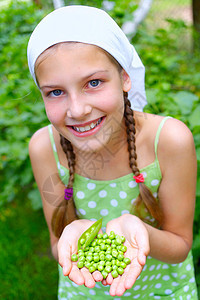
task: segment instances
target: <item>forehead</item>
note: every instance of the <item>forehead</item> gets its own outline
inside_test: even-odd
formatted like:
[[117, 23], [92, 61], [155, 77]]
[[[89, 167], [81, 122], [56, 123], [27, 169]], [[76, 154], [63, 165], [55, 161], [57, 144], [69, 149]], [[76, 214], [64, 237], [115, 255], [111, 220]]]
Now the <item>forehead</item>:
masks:
[[79, 53], [91, 55], [92, 53], [94, 56], [103, 57], [108, 60], [113, 64], [120, 70], [122, 69], [122, 68], [118, 62], [107, 52], [103, 49], [95, 45], [88, 44], [76, 42], [62, 42], [64, 43], [59, 43], [52, 46], [45, 50], [37, 59], [35, 65], [35, 71], [36, 73], [37, 69], [41, 63], [45, 61], [48, 57], [54, 56], [58, 54], [65, 53], [67, 49], [69, 52], [69, 54], [71, 50], [74, 55], [76, 53], [74, 52]]

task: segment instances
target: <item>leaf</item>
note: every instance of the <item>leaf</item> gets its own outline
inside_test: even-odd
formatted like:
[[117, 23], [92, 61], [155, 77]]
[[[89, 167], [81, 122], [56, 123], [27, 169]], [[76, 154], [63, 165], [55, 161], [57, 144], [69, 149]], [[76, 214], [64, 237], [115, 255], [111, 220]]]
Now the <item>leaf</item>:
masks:
[[191, 114], [188, 118], [188, 120], [190, 124], [191, 129], [192, 129], [197, 126], [200, 126], [200, 104], [198, 104], [198, 106], [196, 108]]
[[182, 114], [189, 115], [191, 113], [193, 106], [194, 102], [197, 101], [198, 101], [198, 97], [194, 94], [190, 92], [185, 91], [181, 91], [177, 93], [176, 93], [174, 97], [175, 102], [177, 103]]
[[28, 197], [31, 201], [32, 206], [33, 210], [37, 210], [41, 208], [42, 208], [42, 203], [40, 194], [38, 189], [34, 189], [32, 190], [28, 193]]

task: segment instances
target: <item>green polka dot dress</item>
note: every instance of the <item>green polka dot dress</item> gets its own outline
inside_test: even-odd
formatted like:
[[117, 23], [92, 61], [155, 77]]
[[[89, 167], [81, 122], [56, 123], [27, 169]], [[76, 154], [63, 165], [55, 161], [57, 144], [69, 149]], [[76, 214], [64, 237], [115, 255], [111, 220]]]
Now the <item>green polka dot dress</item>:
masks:
[[[109, 286], [104, 287], [101, 283], [97, 283], [95, 287], [90, 289], [84, 286], [79, 286], [67, 278], [63, 276], [62, 269], [59, 265], [59, 276], [58, 299], [62, 300], [71, 299], [82, 299], [86, 300], [111, 299], [113, 298], [117, 300], [124, 299], [143, 299], [147, 300], [151, 299], [176, 300], [194, 300], [198, 299], [195, 279], [192, 255], [191, 251], [184, 262], [177, 264], [167, 264], [157, 260], [149, 256], [142, 272], [133, 287], [125, 292], [123, 296], [119, 297], [113, 297], [109, 295]], [[97, 220], [103, 217], [103, 229], [105, 229], [107, 222], [124, 214], [129, 213], [134, 204], [139, 192], [138, 185], [133, 178], [133, 174], [129, 174], [118, 179], [106, 181], [98, 181], [83, 177], [75, 173], [74, 190], [74, 200], [79, 217], [92, 220]], [[164, 123], [168, 118], [164, 118], [160, 125], [155, 140], [155, 153], [156, 157], [154, 162], [141, 170], [145, 178], [145, 183], [151, 190], [156, 197], [157, 193], [162, 177], [157, 155], [157, 148], [160, 132]], [[49, 125], [49, 134], [60, 178], [67, 187], [68, 179], [68, 170], [60, 164], [57, 153], [51, 125]], [[148, 221], [152, 218], [144, 208], [142, 212], [144, 218]]]

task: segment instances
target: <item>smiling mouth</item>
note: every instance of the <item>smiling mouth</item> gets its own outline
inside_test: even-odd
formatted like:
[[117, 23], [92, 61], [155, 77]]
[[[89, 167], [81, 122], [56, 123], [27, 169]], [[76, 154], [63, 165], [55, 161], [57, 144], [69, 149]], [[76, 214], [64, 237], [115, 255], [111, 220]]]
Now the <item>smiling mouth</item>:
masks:
[[103, 119], [103, 117], [99, 118], [97, 121], [91, 122], [92, 123], [85, 125], [87, 126], [71, 126], [73, 130], [75, 130], [77, 132], [86, 132], [91, 130], [98, 126], [102, 121]]

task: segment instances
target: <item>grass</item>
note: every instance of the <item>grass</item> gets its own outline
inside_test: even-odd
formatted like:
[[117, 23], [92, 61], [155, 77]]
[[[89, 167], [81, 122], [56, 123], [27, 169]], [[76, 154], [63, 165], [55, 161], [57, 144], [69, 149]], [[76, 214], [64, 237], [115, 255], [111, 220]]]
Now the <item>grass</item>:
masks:
[[8, 300], [15, 299], [25, 300], [34, 299], [57, 299], [57, 263], [53, 258], [50, 251], [49, 242], [48, 230], [41, 210], [34, 212], [30, 205], [30, 201], [23, 200], [21, 201], [18, 200], [6, 205], [1, 208], [0, 223], [0, 299]]

